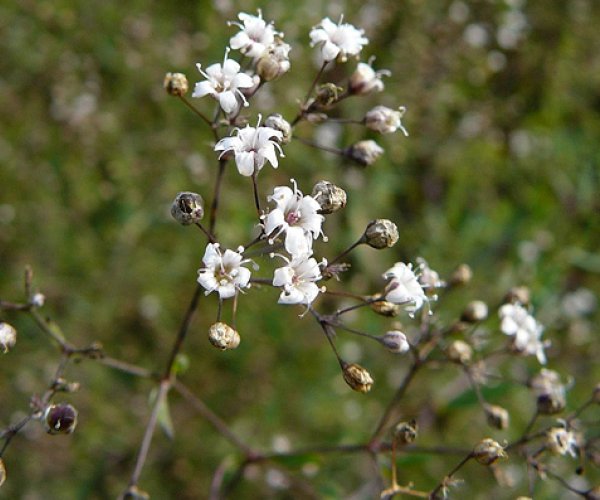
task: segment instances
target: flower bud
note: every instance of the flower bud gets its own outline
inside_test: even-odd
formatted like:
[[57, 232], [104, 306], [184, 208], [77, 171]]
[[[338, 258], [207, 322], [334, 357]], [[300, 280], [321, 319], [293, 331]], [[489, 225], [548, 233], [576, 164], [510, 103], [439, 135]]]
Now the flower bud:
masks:
[[408, 133], [401, 123], [401, 119], [407, 109], [403, 107], [398, 108], [398, 111], [393, 110], [385, 106], [376, 106], [366, 113], [364, 120], [365, 126], [371, 130], [379, 132], [383, 134], [392, 133], [399, 129], [403, 132], [406, 137]]
[[560, 379], [560, 375], [554, 370], [543, 369], [530, 380], [529, 384], [537, 399], [537, 409], [540, 414], [547, 415], [555, 414], [561, 412], [566, 406], [566, 399], [565, 388]]
[[410, 348], [407, 338], [405, 334], [398, 330], [392, 330], [385, 333], [381, 338], [381, 343], [390, 351], [396, 353], [403, 353], [407, 352]]
[[265, 121], [264, 125], [282, 133], [281, 144], [287, 144], [291, 141], [292, 137], [292, 128], [289, 122], [288, 122], [279, 114], [275, 113], [268, 116]]
[[455, 270], [452, 274], [450, 278], [449, 282], [451, 286], [457, 286], [464, 285], [470, 282], [473, 274], [471, 268], [466, 264], [460, 264]]
[[[376, 300], [375, 302], [371, 302], [370, 305], [371, 309], [376, 313], [383, 316], [390, 317], [394, 317], [398, 315], [403, 309], [400, 305], [388, 301], [382, 300]], [[381, 296], [372, 296], [373, 300]]]
[[506, 429], [508, 427], [510, 418], [507, 410], [501, 407], [496, 405], [486, 404], [484, 408], [486, 415], [488, 424], [492, 427], [502, 430]]
[[204, 214], [204, 203], [202, 198], [199, 194], [191, 192], [180, 192], [177, 195], [171, 206], [171, 214], [175, 220], [184, 225], [189, 225], [194, 224], [200, 221]]
[[409, 444], [415, 441], [418, 434], [418, 426], [417, 421], [413, 419], [408, 422], [401, 422], [396, 425], [393, 432], [393, 436], [396, 444], [401, 445]]
[[346, 383], [355, 391], [364, 393], [369, 392], [374, 382], [368, 371], [360, 365], [352, 363], [353, 364], [345, 364], [342, 369], [343, 371], [343, 377]]
[[461, 316], [461, 320], [465, 322], [472, 323], [477, 323], [485, 320], [488, 316], [488, 307], [486, 303], [482, 301], [477, 300], [469, 303], [464, 310]]
[[566, 405], [566, 400], [564, 394], [556, 392], [550, 392], [543, 394], [539, 395], [536, 402], [537, 408], [538, 413], [545, 415], [553, 415], [559, 413], [565, 409]]
[[332, 83], [325, 83], [319, 87], [315, 100], [315, 104], [320, 108], [326, 108], [337, 102], [339, 96], [343, 89]]
[[61, 403], [57, 404], [52, 404], [47, 407], [43, 415], [45, 429], [50, 434], [71, 434], [75, 429], [77, 422], [78, 412], [72, 405], [65, 403]]
[[181, 73], [170, 73], [170, 72], [165, 75], [163, 85], [168, 94], [174, 96], [181, 96], [185, 95], [188, 91], [189, 86], [188, 81], [185, 75]]
[[461, 340], [455, 340], [449, 344], [449, 345], [446, 349], [446, 354], [450, 360], [456, 363], [463, 364], [463, 365], [468, 364], [472, 359], [473, 351], [472, 347], [468, 343]]
[[510, 289], [507, 293], [504, 299], [504, 303], [518, 303], [524, 306], [530, 304], [531, 297], [531, 293], [529, 288], [525, 286], [518, 286]]
[[477, 462], [483, 465], [491, 465], [499, 459], [508, 457], [502, 446], [491, 438], [486, 438], [476, 445], [473, 451], [473, 456]]
[[222, 350], [233, 349], [237, 348], [241, 340], [238, 332], [228, 325], [222, 322], [217, 322], [209, 327], [209, 340], [214, 347]]
[[0, 322], [0, 350], [6, 353], [13, 348], [16, 343], [17, 332], [15, 328], [9, 324], [4, 322]]
[[342, 189], [329, 181], [321, 180], [314, 185], [312, 192], [312, 197], [318, 202], [321, 207], [319, 213], [324, 214], [330, 214], [338, 211], [346, 206], [347, 200], [346, 192]]
[[363, 238], [365, 239], [365, 243], [374, 248], [379, 249], [388, 248], [394, 246], [397, 242], [399, 238], [398, 230], [396, 224], [387, 219], [379, 219], [369, 222], [364, 233]]
[[45, 296], [41, 293], [38, 292], [33, 295], [30, 300], [31, 305], [35, 307], [39, 308], [43, 306], [45, 302]]
[[290, 69], [289, 52], [291, 48], [288, 44], [280, 40], [276, 40], [275, 44], [262, 54], [258, 60], [256, 68], [257, 73], [263, 81], [271, 81], [278, 78]]
[[352, 160], [365, 167], [371, 165], [383, 154], [384, 150], [373, 140], [364, 140], [356, 143], [346, 149], [345, 154]]
[[349, 93], [356, 95], [365, 95], [374, 92], [380, 92], [385, 88], [380, 76], [389, 76], [392, 74], [387, 70], [375, 71], [370, 64], [364, 63], [359, 63], [356, 69], [350, 78], [349, 85]]

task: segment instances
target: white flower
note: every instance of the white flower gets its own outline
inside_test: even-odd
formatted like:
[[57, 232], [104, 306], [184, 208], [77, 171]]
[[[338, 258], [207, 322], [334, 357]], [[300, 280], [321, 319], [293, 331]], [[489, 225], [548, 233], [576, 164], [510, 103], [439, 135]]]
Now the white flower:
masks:
[[209, 66], [203, 71], [200, 64], [197, 64], [198, 71], [207, 79], [205, 81], [196, 83], [192, 97], [202, 97], [206, 95], [210, 95], [217, 99], [221, 107], [225, 113], [231, 113], [236, 112], [239, 108], [237, 97], [240, 97], [246, 107], [248, 104], [243, 94], [239, 89], [252, 87], [254, 83], [253, 79], [247, 74], [240, 72], [240, 66], [236, 61], [227, 58], [228, 54], [228, 49], [226, 51], [223, 64], [216, 63]]
[[499, 314], [501, 321], [500, 329], [505, 334], [512, 337], [512, 345], [517, 352], [530, 355], [536, 355], [539, 362], [542, 364], [546, 364], [546, 357], [543, 349], [548, 346], [550, 342], [541, 340], [541, 336], [543, 332], [543, 328], [524, 307], [519, 304], [505, 304], [499, 310]]
[[304, 304], [308, 306], [314, 301], [320, 290], [320, 288], [314, 283], [322, 278], [319, 265], [315, 259], [302, 255], [291, 260], [285, 259], [289, 265], [276, 269], [274, 273], [273, 286], [280, 287], [284, 287], [277, 303], [284, 304]]
[[445, 287], [446, 283], [440, 279], [439, 274], [434, 270], [430, 268], [426, 260], [419, 256], [416, 260], [418, 264], [419, 272], [417, 277], [419, 282], [422, 286], [426, 290]]
[[385, 106], [376, 106], [366, 113], [364, 120], [365, 124], [369, 129], [385, 134], [394, 132], [399, 129], [402, 131], [405, 136], [409, 135], [407, 131], [401, 123], [401, 119], [407, 109], [403, 107], [398, 108], [398, 111], [393, 110]]
[[352, 24], [343, 23], [341, 18], [339, 24], [334, 24], [329, 18], [325, 18], [316, 26], [310, 31], [311, 47], [321, 44], [321, 51], [324, 62], [328, 62], [338, 58], [343, 62], [347, 60], [347, 56], [354, 56], [359, 54], [363, 46], [368, 43], [368, 39], [363, 36], [364, 31], [356, 28]]
[[199, 270], [198, 283], [206, 289], [206, 295], [216, 290], [222, 299], [233, 297], [239, 289], [248, 287], [251, 274], [250, 270], [241, 266], [250, 260], [243, 260], [242, 255], [238, 252], [226, 249], [224, 253], [221, 252], [218, 243], [209, 243], [206, 248], [205, 254], [203, 260], [205, 267]]
[[425, 294], [422, 285], [420, 284], [416, 275], [413, 271], [411, 264], [406, 264], [399, 262], [383, 274], [384, 279], [390, 280], [386, 288], [385, 300], [393, 303], [407, 305], [406, 310], [412, 315], [421, 308], [424, 302], [428, 302], [428, 298]]
[[239, 13], [238, 17], [243, 24], [236, 22], [229, 22], [228, 24], [237, 26], [242, 30], [230, 39], [230, 47], [235, 50], [239, 49], [243, 54], [249, 57], [256, 58], [260, 57], [274, 42], [276, 33], [271, 22], [267, 24], [263, 19], [261, 10], [259, 8], [257, 17], [244, 13]]
[[235, 156], [236, 163], [239, 173], [245, 176], [251, 176], [261, 170], [267, 160], [274, 168], [278, 168], [278, 160], [276, 152], [276, 148], [278, 149], [280, 156], [284, 156], [280, 146], [272, 138], [281, 140], [283, 135], [281, 132], [269, 127], [260, 126], [260, 115], [256, 127], [250, 127], [248, 124], [244, 129], [235, 128], [236, 135], [221, 139], [215, 146], [215, 151], [223, 151], [220, 156], [221, 157], [229, 151], [233, 151]]
[[[577, 452], [578, 444], [576, 435], [571, 431], [563, 427], [554, 427], [548, 431], [546, 435], [546, 444], [549, 450], [554, 454], [563, 455], [570, 454], [573, 458], [577, 458]], [[559, 424], [564, 424], [564, 421], [559, 420]]]
[[274, 201], [277, 207], [264, 216], [264, 233], [270, 237], [271, 244], [278, 235], [285, 232], [285, 250], [294, 257], [312, 254], [312, 238], [317, 238], [322, 232], [321, 228], [324, 217], [318, 213], [320, 205], [312, 196], [304, 196], [297, 188], [296, 182], [292, 180], [294, 190], [286, 186], [275, 187], [273, 194], [268, 197], [268, 201]]
[[349, 91], [353, 94], [364, 95], [373, 92], [380, 92], [384, 90], [384, 85], [381, 79], [381, 76], [391, 76], [391, 72], [386, 69], [375, 71], [372, 67], [372, 62], [373, 58], [371, 58], [368, 63], [358, 63], [357, 67], [353, 74], [351, 75], [349, 85]]

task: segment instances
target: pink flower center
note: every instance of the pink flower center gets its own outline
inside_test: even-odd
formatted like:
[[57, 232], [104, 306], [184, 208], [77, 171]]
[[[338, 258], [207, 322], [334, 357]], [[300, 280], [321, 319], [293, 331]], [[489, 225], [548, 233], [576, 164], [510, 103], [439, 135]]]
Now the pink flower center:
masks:
[[290, 211], [286, 216], [285, 219], [287, 223], [291, 226], [296, 224], [300, 219], [300, 215], [299, 212]]

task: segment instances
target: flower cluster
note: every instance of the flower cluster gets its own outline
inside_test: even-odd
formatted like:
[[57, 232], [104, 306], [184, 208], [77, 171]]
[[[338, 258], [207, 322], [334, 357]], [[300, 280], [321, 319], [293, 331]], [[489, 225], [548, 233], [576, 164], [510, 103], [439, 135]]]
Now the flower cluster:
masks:
[[544, 350], [550, 343], [547, 341], [542, 341], [541, 338], [544, 328], [535, 319], [523, 306], [518, 304], [504, 304], [499, 311], [501, 322], [500, 328], [503, 333], [511, 337], [512, 347], [516, 352], [526, 355], [535, 355], [541, 364], [546, 364], [546, 356]]

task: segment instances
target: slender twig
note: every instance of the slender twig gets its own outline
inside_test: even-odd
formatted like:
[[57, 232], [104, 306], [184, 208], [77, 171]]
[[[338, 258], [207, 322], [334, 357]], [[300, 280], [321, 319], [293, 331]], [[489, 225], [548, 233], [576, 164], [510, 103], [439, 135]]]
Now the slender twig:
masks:
[[449, 472], [430, 494], [430, 499], [434, 499], [438, 498], [437, 495], [440, 490], [445, 487], [454, 474], [460, 470], [473, 456], [472, 452], [471, 452]]
[[251, 177], [252, 177], [253, 188], [254, 200], [255, 208], [256, 208], [259, 221], [262, 214], [260, 206], [260, 202], [259, 197], [257, 181], [257, 171], [255, 170]]
[[328, 63], [326, 60], [322, 65], [311, 84], [302, 104], [300, 111], [291, 124], [293, 128], [304, 116], [306, 109], [308, 103], [311, 95], [318, 82], [324, 71]]
[[348, 254], [357, 247], [362, 244], [365, 243], [366, 239], [363, 234], [363, 236], [349, 247], [329, 262], [328, 261], [328, 265], [331, 265], [337, 262]]
[[222, 181], [227, 161], [226, 159], [219, 159], [219, 167], [218, 171], [214, 190], [213, 199], [210, 212], [209, 233], [213, 235], [215, 234], [215, 227], [217, 214], [219, 203], [221, 189], [222, 185]]
[[216, 243], [217, 241], [215, 237], [199, 222], [196, 222], [195, 224], [207, 237], [210, 243]]
[[297, 136], [294, 136], [294, 139], [299, 141], [301, 143], [313, 148], [332, 153], [341, 156], [346, 156], [346, 151], [341, 149], [318, 144], [308, 139]]
[[185, 96], [181, 95], [180, 98], [183, 103], [197, 115], [210, 127], [216, 141], [218, 138], [217, 131], [212, 121], [192, 104]]

